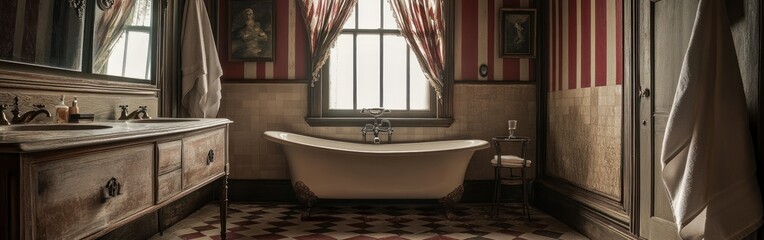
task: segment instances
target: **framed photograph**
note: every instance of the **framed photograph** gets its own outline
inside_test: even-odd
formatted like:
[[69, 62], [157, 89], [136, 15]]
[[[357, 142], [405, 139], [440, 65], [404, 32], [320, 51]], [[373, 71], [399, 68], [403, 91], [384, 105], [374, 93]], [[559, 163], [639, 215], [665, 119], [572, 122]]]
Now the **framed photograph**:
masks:
[[501, 27], [500, 56], [503, 58], [535, 58], [536, 52], [536, 9], [501, 9], [500, 14]]
[[275, 9], [274, 0], [231, 0], [229, 3], [229, 40], [228, 44], [230, 61], [273, 61], [275, 49]]

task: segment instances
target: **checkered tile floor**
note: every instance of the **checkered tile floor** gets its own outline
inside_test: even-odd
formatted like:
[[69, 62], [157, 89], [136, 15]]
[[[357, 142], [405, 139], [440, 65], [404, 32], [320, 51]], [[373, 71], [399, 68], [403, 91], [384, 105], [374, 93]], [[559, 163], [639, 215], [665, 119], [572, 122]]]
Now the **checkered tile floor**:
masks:
[[[488, 205], [475, 205], [463, 204], [454, 211], [458, 217], [453, 221], [447, 220], [440, 205], [372, 205], [360, 204], [344, 206], [320, 206], [314, 210], [308, 220], [301, 222], [299, 207], [294, 205], [258, 204], [230, 204], [227, 239], [268, 239], [328, 240], [339, 239], [368, 240], [374, 239], [397, 240], [417, 240], [421, 239], [434, 240], [468, 239], [473, 240], [488, 239], [527, 240], [538, 239], [588, 239], [551, 217], [536, 210], [531, 210], [532, 222], [524, 222], [519, 208], [509, 208], [504, 210], [499, 218], [490, 217]], [[151, 239], [219, 239], [218, 206], [213, 204], [207, 206], [165, 231], [163, 236], [156, 235]]]

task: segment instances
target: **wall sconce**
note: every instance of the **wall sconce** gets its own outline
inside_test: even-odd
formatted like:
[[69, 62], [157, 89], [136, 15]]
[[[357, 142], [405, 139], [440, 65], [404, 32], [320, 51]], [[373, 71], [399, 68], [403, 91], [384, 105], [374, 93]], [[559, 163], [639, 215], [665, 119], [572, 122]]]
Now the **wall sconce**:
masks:
[[488, 66], [485, 64], [481, 64], [479, 67], [479, 75], [482, 77], [486, 77], [488, 74]]

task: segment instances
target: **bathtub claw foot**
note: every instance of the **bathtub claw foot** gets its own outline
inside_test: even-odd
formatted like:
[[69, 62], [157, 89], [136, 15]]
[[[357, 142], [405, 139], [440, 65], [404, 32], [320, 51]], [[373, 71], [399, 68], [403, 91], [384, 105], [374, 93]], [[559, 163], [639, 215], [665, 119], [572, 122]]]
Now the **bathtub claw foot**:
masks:
[[310, 215], [310, 211], [313, 206], [317, 202], [318, 198], [302, 181], [297, 181], [294, 185], [294, 190], [298, 199], [302, 206], [303, 206], [304, 210], [301, 214], [301, 220], [306, 220]]
[[461, 199], [463, 195], [464, 191], [463, 185], [460, 185], [448, 194], [442, 198], [438, 199], [439, 203], [443, 206], [446, 212], [447, 219], [452, 220], [456, 220], [457, 218], [454, 210], [457, 204]]
[[301, 211], [300, 215], [300, 219], [301, 221], [305, 221], [309, 220], [310, 216], [310, 209], [305, 209], [307, 210]]

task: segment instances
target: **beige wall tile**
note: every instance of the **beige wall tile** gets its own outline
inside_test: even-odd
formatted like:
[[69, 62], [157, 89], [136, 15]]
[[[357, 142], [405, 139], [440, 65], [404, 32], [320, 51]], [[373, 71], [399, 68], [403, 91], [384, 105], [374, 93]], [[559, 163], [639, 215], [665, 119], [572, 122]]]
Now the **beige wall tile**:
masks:
[[566, 180], [578, 186], [616, 198], [621, 197], [621, 140], [622, 104], [621, 85], [566, 90], [559, 92], [552, 92], [548, 95], [549, 103], [548, 115], [549, 119], [549, 133], [546, 174]]
[[[231, 179], [289, 179], [288, 167], [283, 153], [278, 145], [263, 139], [262, 132], [270, 130], [277, 130], [330, 139], [357, 142], [361, 141], [360, 127], [310, 127], [303, 118], [307, 115], [307, 87], [303, 84], [224, 84], [220, 117], [229, 118], [235, 122], [232, 127], [231, 156]], [[393, 139], [397, 142], [428, 141], [459, 139], [479, 139], [488, 140], [495, 135], [507, 135], [506, 123], [508, 119], [518, 120], [517, 134], [536, 138], [536, 85], [476, 85], [456, 84], [454, 91], [454, 124], [447, 128], [414, 128], [396, 127]], [[493, 179], [493, 172], [488, 163], [493, 153], [492, 148], [476, 152], [471, 161], [466, 174], [466, 179]], [[529, 159], [535, 159], [536, 143], [532, 141], [528, 151]], [[249, 141], [236, 141], [242, 138], [249, 138]]]

